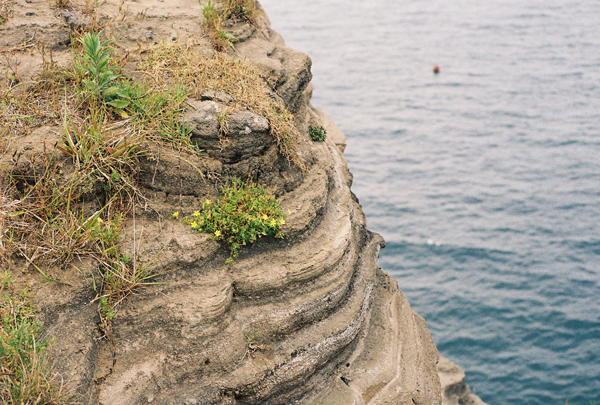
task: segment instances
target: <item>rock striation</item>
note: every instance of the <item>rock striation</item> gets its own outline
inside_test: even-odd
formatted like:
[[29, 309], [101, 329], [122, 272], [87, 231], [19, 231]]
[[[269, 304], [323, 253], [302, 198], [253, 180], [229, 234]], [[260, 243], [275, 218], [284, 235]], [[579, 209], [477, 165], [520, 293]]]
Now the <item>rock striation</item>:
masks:
[[[99, 270], [91, 259], [62, 270], [61, 284], [47, 283], [36, 272], [22, 273], [35, 288], [46, 335], [53, 338], [52, 355], [58, 372], [76, 395], [77, 403], [111, 405], [154, 404], [414, 404], [431, 405], [443, 403], [438, 368], [439, 355], [423, 319], [410, 306], [394, 279], [377, 266], [378, 251], [385, 245], [382, 237], [369, 231], [359, 203], [351, 191], [352, 178], [342, 153], [347, 140], [328, 116], [311, 105], [311, 58], [286, 46], [262, 12], [257, 24], [240, 23], [230, 27], [239, 41], [233, 54], [260, 67], [273, 85], [273, 97], [278, 97], [293, 114], [301, 137], [297, 150], [305, 167], [300, 168], [280, 155], [269, 130], [269, 120], [250, 110], [236, 110], [230, 117], [226, 143], [220, 134], [219, 113], [228, 103], [228, 95], [209, 89], [199, 98], [189, 100], [184, 120], [192, 129], [192, 141], [204, 152], [199, 155], [157, 147], [141, 158], [138, 182], [147, 200], [125, 224], [121, 252], [151, 265], [158, 274], [155, 285], [140, 289], [124, 301], [112, 322], [110, 335], [103, 338], [98, 329], [99, 316], [90, 284]], [[243, 249], [234, 265], [226, 265], [227, 247], [169, 217], [172, 212], [192, 213], [205, 198], [217, 198], [220, 186], [233, 176], [252, 179], [273, 188], [286, 215], [285, 240], [262, 240]], [[173, 6], [161, 1], [127, 2], [129, 15], [136, 15], [122, 29], [118, 46], [134, 51], [141, 43], [192, 39], [209, 46], [198, 23], [202, 14], [198, 1], [182, 0]], [[76, 15], [57, 12], [45, 2], [33, 1], [15, 5], [14, 18], [0, 28], [0, 46], [27, 41], [29, 34], [46, 40], [58, 60], [69, 55], [69, 31], [76, 25], [88, 23]], [[60, 132], [60, 127], [43, 127], [17, 141], [14, 153], [1, 164], [16, 164], [24, 172], [33, 168], [36, 154], [45, 154]], [[122, 12], [117, 1], [106, 0], [96, 10], [101, 18], [110, 19]], [[323, 125], [330, 135], [325, 142], [313, 142], [308, 135], [308, 125]], [[445, 404], [465, 403], [469, 397], [448, 388], [443, 393]], [[449, 378], [451, 369], [442, 362], [441, 376]], [[39, 18], [24, 17], [33, 12]]]

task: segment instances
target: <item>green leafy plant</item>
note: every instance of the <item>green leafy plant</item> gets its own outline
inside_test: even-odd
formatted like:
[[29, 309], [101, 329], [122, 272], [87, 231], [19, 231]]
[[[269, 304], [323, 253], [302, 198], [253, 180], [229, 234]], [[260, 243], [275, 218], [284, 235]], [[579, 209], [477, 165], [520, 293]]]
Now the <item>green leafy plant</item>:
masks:
[[316, 126], [310, 125], [309, 128], [309, 133], [313, 141], [321, 142], [325, 141], [327, 132], [323, 126]]
[[101, 101], [117, 110], [117, 112], [122, 112], [130, 103], [129, 87], [127, 82], [123, 81], [118, 67], [111, 64], [111, 56], [112, 50], [108, 45], [112, 42], [109, 40], [102, 42], [100, 39], [100, 33], [88, 32], [83, 35], [78, 41], [83, 44], [84, 51], [84, 56], [79, 59], [78, 69], [86, 74], [87, 78], [82, 79], [82, 83], [86, 91], [91, 94], [92, 99]]
[[100, 307], [103, 314], [106, 318], [109, 322], [110, 321], [114, 318], [115, 314], [114, 309], [109, 305], [107, 297], [102, 297], [100, 300]]
[[277, 238], [284, 238], [282, 227], [285, 223], [285, 216], [276, 200], [271, 193], [253, 182], [245, 183], [238, 178], [233, 178], [230, 183], [221, 189], [222, 196], [215, 205], [210, 199], [203, 202], [202, 210], [194, 212], [191, 218], [183, 218], [184, 222], [190, 225], [193, 230], [210, 233], [213, 239], [226, 241], [231, 254], [226, 262], [233, 263], [241, 247], [254, 242], [263, 236], [273, 236]]
[[104, 221], [98, 216], [92, 221], [91, 230], [91, 237], [98, 241], [101, 250], [104, 256], [114, 257], [118, 258], [118, 251], [119, 233], [123, 217], [122, 215], [118, 215], [112, 220]]
[[208, 2], [202, 3], [202, 12], [205, 19], [206, 26], [214, 28], [220, 27], [222, 22], [220, 14], [217, 8], [215, 3], [211, 1], [206, 1]]

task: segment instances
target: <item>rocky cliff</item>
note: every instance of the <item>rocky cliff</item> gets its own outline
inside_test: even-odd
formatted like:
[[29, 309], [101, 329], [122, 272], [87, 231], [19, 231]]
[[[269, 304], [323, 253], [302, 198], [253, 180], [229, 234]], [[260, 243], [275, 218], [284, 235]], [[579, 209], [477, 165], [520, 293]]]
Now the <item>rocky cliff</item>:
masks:
[[[188, 98], [182, 119], [191, 129], [191, 141], [203, 151], [198, 153], [149, 144], [137, 163], [136, 182], [142, 197], [122, 226], [119, 250], [139, 263], [152, 265], [153, 284], [140, 287], [116, 305], [109, 329], [103, 324], [94, 285], [101, 275], [98, 260], [82, 255], [67, 265], [44, 267], [44, 275], [60, 282], [47, 281], [28, 258], [16, 258], [12, 270], [17, 285], [32, 287], [45, 335], [53, 340], [50, 350], [55, 369], [78, 404], [130, 404], [441, 404], [442, 398], [437, 366], [439, 357], [423, 319], [415, 313], [393, 279], [375, 264], [384, 239], [367, 229], [364, 214], [350, 189], [352, 178], [342, 153], [346, 141], [331, 119], [311, 105], [311, 58], [286, 46], [262, 11], [255, 23], [232, 21], [226, 29], [239, 40], [226, 54], [259, 68], [270, 87], [264, 91], [290, 110], [299, 136], [295, 160], [285, 156], [269, 133], [271, 122], [249, 107], [229, 112], [225, 140], [221, 112], [230, 107], [229, 95], [209, 88], [200, 96]], [[136, 65], [148, 48], [165, 42], [187, 44], [185, 50], [212, 57], [214, 53], [201, 25], [202, 7], [197, 0], [126, 2], [108, 0], [95, 7], [93, 18], [74, 7], [59, 10], [53, 2], [34, 0], [14, 3], [11, 18], [0, 27], [0, 45], [7, 56], [2, 69], [15, 69], [22, 78], [32, 77], [46, 60], [30, 46], [40, 40], [58, 64], [72, 59], [71, 38], [73, 31], [102, 22], [106, 34], [114, 35], [120, 54], [129, 56], [123, 72], [133, 79], [139, 72]], [[264, 238], [243, 249], [233, 265], [224, 263], [229, 255], [225, 245], [171, 217], [174, 212], [190, 215], [206, 198], [216, 199], [221, 186], [234, 176], [249, 179], [272, 189], [285, 213], [284, 240]], [[71, 158], [53, 149], [64, 133], [59, 120], [50, 120], [16, 135], [4, 144], [3, 171], [33, 174], [40, 155], [61, 155], [61, 173], [73, 171]], [[327, 127], [329, 136], [325, 142], [313, 142], [308, 134], [310, 125]], [[93, 188], [89, 206], [105, 197], [103, 188]]]

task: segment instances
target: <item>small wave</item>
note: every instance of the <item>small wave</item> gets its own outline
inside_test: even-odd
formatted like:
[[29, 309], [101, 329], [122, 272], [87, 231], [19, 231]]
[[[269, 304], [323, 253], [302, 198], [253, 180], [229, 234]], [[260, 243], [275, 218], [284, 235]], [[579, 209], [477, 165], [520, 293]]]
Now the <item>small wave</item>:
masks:
[[461, 261], [466, 259], [487, 260], [501, 262], [506, 262], [508, 256], [516, 255], [515, 252], [506, 250], [471, 247], [462, 247], [443, 243], [434, 239], [430, 238], [421, 243], [403, 242], [387, 242], [386, 247], [386, 251], [421, 251], [432, 252], [439, 256], [446, 255]]

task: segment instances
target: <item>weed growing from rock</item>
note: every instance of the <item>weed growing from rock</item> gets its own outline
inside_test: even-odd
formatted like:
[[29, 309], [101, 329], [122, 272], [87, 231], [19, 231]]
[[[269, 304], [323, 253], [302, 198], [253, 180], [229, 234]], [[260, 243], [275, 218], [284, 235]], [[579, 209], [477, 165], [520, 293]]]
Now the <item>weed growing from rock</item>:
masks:
[[324, 127], [322, 126], [316, 126], [310, 125], [309, 128], [309, 133], [313, 141], [320, 142], [321, 142], [325, 141], [326, 137], [326, 131]]
[[252, 23], [256, 23], [258, 18], [259, 12], [256, 0], [223, 0], [223, 5], [225, 19], [238, 19]]
[[205, 19], [205, 28], [213, 46], [218, 51], [223, 51], [229, 48], [234, 48], [234, 43], [237, 42], [237, 38], [231, 34], [226, 32], [224, 28], [225, 18], [222, 11], [218, 9], [216, 4], [211, 1], [202, 4], [202, 12]]
[[263, 236], [273, 236], [277, 238], [283, 238], [282, 227], [285, 223], [285, 216], [281, 210], [275, 198], [261, 186], [254, 183], [245, 183], [238, 178], [233, 178], [229, 184], [221, 189], [222, 194], [218, 202], [214, 203], [210, 200], [204, 201], [202, 209], [196, 212], [189, 218], [184, 218], [183, 222], [189, 224], [193, 230], [210, 233], [213, 239], [226, 241], [231, 254], [228, 263], [233, 263], [241, 247], [254, 242]]
[[255, 0], [223, 0], [218, 3], [211, 1], [202, 3], [202, 11], [206, 30], [215, 50], [222, 52], [228, 48], [234, 48], [234, 44], [238, 40], [234, 36], [226, 31], [225, 27], [228, 20], [240, 20], [252, 23], [256, 23], [259, 12]]
[[11, 281], [3, 272], [0, 288], [0, 402], [4, 404], [35, 404], [58, 405], [67, 403], [65, 394], [60, 384], [51, 369], [47, 354], [49, 342], [40, 337], [42, 325], [34, 320], [36, 311], [31, 305], [28, 291], [24, 290], [15, 295], [4, 292], [10, 287]]

